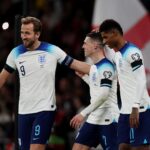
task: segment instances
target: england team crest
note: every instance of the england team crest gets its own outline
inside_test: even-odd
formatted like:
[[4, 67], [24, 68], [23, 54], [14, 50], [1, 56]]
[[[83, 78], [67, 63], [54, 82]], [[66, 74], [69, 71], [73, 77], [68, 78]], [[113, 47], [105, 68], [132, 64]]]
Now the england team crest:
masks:
[[38, 58], [38, 62], [39, 62], [41, 67], [43, 67], [46, 62], [46, 56], [44, 55], [39, 55]]

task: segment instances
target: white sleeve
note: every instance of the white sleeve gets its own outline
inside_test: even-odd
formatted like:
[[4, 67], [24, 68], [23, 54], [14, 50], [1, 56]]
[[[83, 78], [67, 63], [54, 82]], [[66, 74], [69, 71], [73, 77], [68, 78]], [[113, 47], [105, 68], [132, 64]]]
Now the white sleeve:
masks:
[[109, 59], [113, 64], [115, 61], [115, 51], [114, 50], [110, 48], [106, 45], [104, 48], [104, 52], [107, 59]]
[[13, 49], [8, 56], [6, 61], [6, 65], [7, 65], [15, 70], [16, 70], [15, 57], [15, 51]]
[[133, 72], [134, 78], [135, 76], [136, 84], [136, 101], [134, 103], [133, 107], [137, 107], [138, 108], [140, 103], [140, 99], [141, 100], [143, 96], [144, 90], [146, 87], [146, 79], [145, 70], [143, 62], [143, 58], [142, 54], [140, 50], [136, 48], [134, 48], [130, 53], [128, 56], [128, 61], [130, 62]]
[[87, 116], [97, 108], [103, 104], [106, 100], [110, 90], [111, 89], [107, 87], [103, 87], [103, 89], [102, 87], [99, 93], [99, 97], [98, 95], [97, 97], [94, 101], [94, 102], [90, 104], [84, 109], [80, 112], [81, 115], [85, 117], [86, 116]]
[[57, 59], [60, 64], [63, 62], [67, 55], [62, 49], [54, 45], [53, 44], [54, 48], [54, 53]]
[[[115, 73], [114, 68], [110, 65], [108, 65], [104, 64], [103, 67], [96, 69], [95, 68], [97, 67], [92, 67], [95, 65], [92, 65], [91, 70], [90, 68], [90, 76], [93, 82], [91, 82], [92, 86], [96, 86], [96, 89], [99, 89], [97, 90], [96, 91], [96, 96], [91, 97], [91, 101], [90, 99], [91, 104], [86, 107], [81, 113], [84, 117], [88, 115], [93, 111], [100, 106], [106, 101], [107, 101], [107, 97], [109, 96], [110, 91], [112, 87], [112, 82], [114, 78]], [[98, 82], [95, 80], [99, 79]], [[91, 74], [91, 72], [92, 72], [94, 73]], [[97, 71], [95, 71], [93, 70], [97, 70]], [[97, 72], [98, 70], [98, 73]]]
[[82, 78], [84, 81], [85, 82], [88, 84], [89, 84], [89, 75], [85, 74]]

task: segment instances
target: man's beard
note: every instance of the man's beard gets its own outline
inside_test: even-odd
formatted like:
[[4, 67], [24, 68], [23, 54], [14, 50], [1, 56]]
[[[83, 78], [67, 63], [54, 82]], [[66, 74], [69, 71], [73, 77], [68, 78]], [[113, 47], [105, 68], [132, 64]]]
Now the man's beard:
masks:
[[24, 46], [27, 48], [32, 48], [34, 44], [34, 43], [33, 39], [32, 41], [28, 41], [27, 40], [23, 41]]

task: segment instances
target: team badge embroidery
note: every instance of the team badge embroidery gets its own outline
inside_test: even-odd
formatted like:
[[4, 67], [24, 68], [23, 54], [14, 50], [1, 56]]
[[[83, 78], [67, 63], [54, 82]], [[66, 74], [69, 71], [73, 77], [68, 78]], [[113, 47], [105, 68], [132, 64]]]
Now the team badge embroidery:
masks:
[[112, 76], [112, 72], [108, 71], [104, 71], [103, 76], [104, 74], [105, 79], [108, 79]]
[[140, 55], [137, 53], [133, 54], [131, 56], [134, 61], [136, 61], [140, 60]]
[[46, 56], [44, 55], [39, 55], [38, 58], [38, 62], [40, 63], [40, 67], [43, 67], [46, 62]]

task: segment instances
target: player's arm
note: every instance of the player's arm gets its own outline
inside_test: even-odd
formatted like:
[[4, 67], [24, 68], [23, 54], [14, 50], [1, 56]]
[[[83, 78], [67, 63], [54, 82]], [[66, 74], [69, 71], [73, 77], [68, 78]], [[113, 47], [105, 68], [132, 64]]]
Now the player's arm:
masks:
[[105, 57], [111, 61], [113, 63], [116, 61], [114, 60], [115, 58], [115, 51], [107, 46], [106, 44], [104, 48]]
[[76, 70], [75, 74], [76, 72], [76, 75], [80, 77], [81, 79], [82, 77], [82, 81], [83, 79], [85, 83], [89, 84], [89, 75], [81, 73], [82, 72], [77, 72]]
[[98, 70], [98, 75], [95, 75], [95, 71], [93, 70], [97, 67], [93, 67], [95, 66], [94, 64], [92, 68], [91, 66], [90, 72], [90, 76], [92, 71], [93, 73], [92, 77], [94, 81], [96, 81], [98, 77], [100, 83], [97, 83], [96, 87], [97, 86], [99, 90], [97, 91], [97, 95], [96, 97], [92, 97], [91, 102], [91, 104], [82, 111], [81, 112], [81, 113], [84, 117], [87, 116], [97, 108], [100, 106], [106, 101], [112, 87], [112, 82], [114, 78], [115, 74], [114, 66], [110, 63], [109, 65], [107, 64], [104, 65], [104, 67], [99, 67], [101, 68], [96, 70]]
[[128, 56], [128, 61], [129, 61], [132, 68], [134, 79], [135, 77], [136, 85], [136, 93], [135, 97], [136, 97], [133, 107], [138, 108], [139, 108], [140, 100], [141, 100], [143, 96], [143, 92], [145, 88], [146, 82], [145, 70], [144, 68], [143, 61], [143, 57], [141, 51], [135, 48], [135, 50], [131, 51], [129, 55]]
[[16, 67], [14, 62], [13, 53], [15, 51], [11, 51], [11, 52], [8, 56], [6, 63], [3, 69], [0, 74], [0, 89], [2, 87], [8, 78], [11, 74], [12, 73], [13, 73]]
[[[146, 80], [145, 69], [143, 63], [143, 58], [141, 52], [140, 52], [136, 53], [136, 54], [138, 58], [137, 58], [138, 60], [133, 61], [131, 64], [133, 72], [134, 77], [136, 81], [136, 86], [137, 84], [136, 89], [137, 102], [135, 102], [139, 104], [141, 99], [142, 99], [144, 91], [146, 84]], [[134, 106], [136, 107], [136, 103]]]
[[135, 48], [130, 54], [128, 58], [129, 63], [130, 62], [132, 68], [134, 79], [135, 77], [136, 85], [136, 90], [135, 94], [136, 99], [133, 105], [131, 114], [130, 115], [130, 126], [133, 127], [138, 127], [139, 123], [139, 109], [140, 101], [142, 98], [146, 84], [146, 80], [145, 71], [143, 63], [143, 58], [142, 54], [140, 50]]
[[72, 128], [76, 128], [80, 127], [81, 124], [88, 115], [104, 103], [106, 100], [110, 90], [108, 87], [104, 87], [99, 91], [99, 95], [95, 98], [97, 99], [94, 99], [94, 102], [89, 104], [89, 105], [78, 114], [73, 117], [70, 122], [70, 126], [74, 127]]
[[57, 58], [59, 63], [63, 65], [67, 66], [74, 70], [85, 74], [89, 74], [90, 68], [92, 66], [84, 62], [77, 60], [66, 54], [63, 50], [56, 46], [54, 47], [55, 49], [54, 54]]
[[114, 77], [114, 70], [110, 69], [109, 71], [107, 68], [107, 71], [102, 71], [100, 77], [100, 83], [98, 85], [99, 86], [99, 90], [96, 97], [93, 98], [95, 99], [91, 99], [91, 102], [93, 103], [90, 104], [78, 114], [74, 117], [72, 119], [70, 122], [70, 124], [71, 126], [76, 128], [77, 127], [81, 124], [85, 117], [87, 116], [96, 109], [100, 106], [106, 101], [108, 96], [110, 92], [110, 90], [112, 86], [112, 81]]
[[0, 89], [2, 87], [10, 75], [10, 74], [7, 70], [3, 69], [0, 74]]
[[106, 101], [109, 93], [110, 89], [109, 87], [102, 87], [99, 92], [99, 94], [94, 100], [94, 102], [93, 102], [86, 107], [85, 109], [80, 112], [80, 114], [84, 117], [88, 116], [88, 115], [100, 106]]
[[89, 86], [89, 75], [85, 74], [82, 78], [86, 84], [87, 83]]
[[71, 64], [70, 63], [70, 68], [83, 73], [85, 74], [89, 74], [91, 65], [88, 64], [84, 62], [74, 59], [73, 60]]
[[67, 66], [76, 71], [80, 72], [84, 74], [89, 74], [91, 65], [90, 65], [86, 63], [75, 59], [68, 55], [67, 55], [63, 61], [62, 64], [66, 65]]

